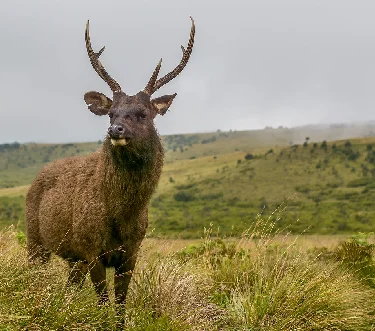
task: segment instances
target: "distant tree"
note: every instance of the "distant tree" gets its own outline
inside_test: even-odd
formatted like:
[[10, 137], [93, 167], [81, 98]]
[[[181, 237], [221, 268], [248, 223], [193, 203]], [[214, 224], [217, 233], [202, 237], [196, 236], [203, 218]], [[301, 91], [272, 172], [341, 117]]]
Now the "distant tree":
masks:
[[328, 146], [327, 143], [326, 139], [325, 141], [324, 139], [321, 144], [321, 148], [326, 150]]
[[344, 145], [346, 148], [352, 147], [350, 146], [352, 145], [351, 142], [348, 140], [347, 140]]
[[248, 152], [245, 156], [245, 160], [250, 160], [254, 158], [253, 154], [249, 153]]
[[21, 143], [15, 142], [11, 144], [12, 148], [16, 149], [20, 148], [20, 144]]
[[360, 154], [358, 151], [354, 152], [355, 151], [351, 151], [348, 155], [348, 160], [353, 161], [357, 160], [359, 158]]

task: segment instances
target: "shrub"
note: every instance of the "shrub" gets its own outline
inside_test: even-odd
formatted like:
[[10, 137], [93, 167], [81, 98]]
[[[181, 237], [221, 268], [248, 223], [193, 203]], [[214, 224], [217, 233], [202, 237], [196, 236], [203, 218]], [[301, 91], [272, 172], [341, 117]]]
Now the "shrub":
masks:
[[347, 187], [357, 187], [364, 186], [374, 181], [372, 181], [372, 180], [365, 177], [366, 178], [360, 178], [353, 180], [349, 182], [348, 181]]
[[353, 161], [357, 160], [360, 156], [360, 153], [357, 151], [352, 151], [348, 154], [347, 158], [348, 156], [348, 160]]
[[183, 202], [188, 202], [192, 201], [196, 199], [194, 195], [194, 194], [183, 191], [180, 191], [175, 194], [174, 193], [174, 198], [176, 201]]
[[348, 267], [353, 270], [359, 279], [374, 288], [375, 288], [375, 262], [373, 259], [373, 254], [375, 249], [375, 245], [368, 242], [369, 237], [373, 235], [373, 233], [358, 233], [358, 234], [351, 236], [348, 240], [343, 242], [338, 245], [334, 251], [335, 258], [343, 263]]
[[297, 192], [302, 193], [306, 193], [306, 194], [310, 192], [311, 189], [310, 188], [308, 185], [302, 185], [300, 186], [296, 186], [295, 189]]
[[244, 160], [250, 160], [254, 158], [253, 154], [249, 153], [247, 153], [244, 158], [246, 159]]
[[317, 258], [309, 256], [289, 243], [286, 238], [279, 240], [269, 233], [274, 224], [272, 221], [257, 218], [254, 227], [244, 234], [240, 242], [236, 244], [224, 242], [206, 235], [203, 243], [186, 251], [184, 257], [194, 258], [201, 269], [211, 274], [214, 286], [211, 298], [213, 302], [225, 308], [233, 319], [232, 328], [226, 329], [241, 330], [305, 330], [309, 331], [322, 330], [365, 330], [373, 321], [372, 311], [374, 302], [373, 291], [365, 286], [350, 272], [340, 264], [332, 260], [328, 263]]

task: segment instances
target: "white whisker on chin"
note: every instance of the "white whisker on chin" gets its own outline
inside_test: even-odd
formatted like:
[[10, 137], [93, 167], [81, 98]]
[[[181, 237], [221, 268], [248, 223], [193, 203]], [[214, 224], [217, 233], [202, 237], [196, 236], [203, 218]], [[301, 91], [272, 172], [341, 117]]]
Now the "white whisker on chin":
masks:
[[127, 143], [125, 138], [119, 139], [112, 139], [111, 137], [111, 142], [113, 146], [125, 146]]

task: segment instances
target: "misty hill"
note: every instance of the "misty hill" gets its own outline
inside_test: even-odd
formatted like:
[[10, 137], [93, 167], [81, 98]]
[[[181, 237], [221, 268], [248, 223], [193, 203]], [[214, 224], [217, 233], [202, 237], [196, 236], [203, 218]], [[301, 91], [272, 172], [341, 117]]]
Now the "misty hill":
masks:
[[[300, 233], [308, 228], [310, 232], [327, 234], [363, 231], [371, 231], [375, 223], [375, 137], [315, 143], [313, 134], [317, 129], [271, 129], [255, 131], [166, 136], [162, 139], [167, 150], [166, 163], [160, 185], [152, 201], [150, 211], [150, 231], [157, 236], [169, 236], [196, 237], [201, 235], [203, 227], [208, 227], [212, 223], [215, 228], [220, 227], [222, 233], [236, 235], [252, 224], [261, 211], [265, 217], [278, 217], [278, 225]], [[26, 144], [3, 151], [8, 160], [7, 169], [1, 170], [0, 219], [2, 224], [19, 223], [24, 230], [24, 197], [34, 174], [47, 160], [79, 153], [84, 154], [99, 148], [99, 143], [81, 144], [49, 145]], [[291, 132], [300, 135], [302, 144], [289, 145]], [[320, 134], [329, 134], [322, 129]], [[277, 147], [273, 139], [278, 141]], [[306, 141], [306, 135], [311, 139]], [[284, 146], [279, 142], [284, 140]], [[286, 205], [286, 210], [281, 212]]]
[[[314, 125], [292, 128], [286, 128], [280, 127], [275, 129], [270, 127], [262, 130], [221, 132], [192, 134], [183, 134], [162, 136], [163, 144], [166, 150], [166, 162], [210, 156], [230, 153], [236, 151], [247, 152], [254, 152], [258, 149], [279, 146], [284, 146], [303, 143], [306, 137], [310, 137], [310, 142], [328, 141], [360, 137], [366, 137], [375, 136], [375, 121], [367, 124], [356, 124]], [[88, 154], [100, 148], [102, 141], [88, 143], [44, 144], [29, 143], [25, 144], [14, 143], [0, 144], [0, 188], [12, 187], [29, 184], [43, 165], [57, 159], [69, 156]]]

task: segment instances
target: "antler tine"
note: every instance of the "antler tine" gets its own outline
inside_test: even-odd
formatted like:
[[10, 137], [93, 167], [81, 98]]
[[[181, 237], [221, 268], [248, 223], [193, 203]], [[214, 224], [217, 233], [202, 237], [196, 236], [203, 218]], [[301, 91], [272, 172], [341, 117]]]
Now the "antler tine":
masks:
[[91, 64], [94, 69], [98, 74], [109, 86], [113, 92], [121, 91], [121, 88], [119, 84], [110, 76], [103, 66], [99, 60], [100, 55], [102, 54], [105, 49], [105, 47], [102, 48], [99, 52], [95, 53], [92, 48], [90, 39], [89, 30], [89, 21], [88, 19], [86, 26], [85, 36], [86, 46], [87, 51]]
[[[179, 64], [175, 69], [156, 81], [152, 88], [150, 89], [150, 93], [147, 94], [151, 95], [152, 94], [174, 78], [181, 73], [181, 72], [185, 67], [188, 62], [193, 49], [195, 32], [195, 26], [193, 18], [190, 16], [192, 23], [190, 34], [190, 38], [186, 49], [182, 46], [181, 45], [182, 53], [183, 53], [182, 58]], [[151, 82], [151, 78], [150, 80], [149, 84]], [[157, 69], [155, 69], [154, 74], [156, 70]]]
[[155, 84], [155, 82], [157, 78], [161, 67], [162, 61], [162, 59], [161, 58], [155, 69], [149, 81], [144, 90], [145, 93], [149, 95], [151, 95], [153, 92], [153, 88]]

